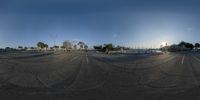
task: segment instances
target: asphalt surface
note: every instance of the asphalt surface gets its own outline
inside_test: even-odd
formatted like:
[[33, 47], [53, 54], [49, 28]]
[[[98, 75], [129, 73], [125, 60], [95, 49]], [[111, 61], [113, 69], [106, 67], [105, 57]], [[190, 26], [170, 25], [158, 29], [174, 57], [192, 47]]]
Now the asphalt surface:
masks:
[[3, 100], [200, 100], [200, 54], [196, 53], [165, 53], [161, 55], [150, 54], [148, 55], [111, 55], [99, 54], [92, 52], [77, 51], [75, 52], [58, 52], [54, 54], [39, 56], [17, 57], [0, 55], [0, 99]]

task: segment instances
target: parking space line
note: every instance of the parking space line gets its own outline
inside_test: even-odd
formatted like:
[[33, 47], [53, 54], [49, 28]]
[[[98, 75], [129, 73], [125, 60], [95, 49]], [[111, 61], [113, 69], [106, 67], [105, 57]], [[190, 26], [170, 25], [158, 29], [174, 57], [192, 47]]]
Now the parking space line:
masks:
[[89, 62], [87, 54], [86, 53], [86, 58], [87, 64]]
[[194, 72], [193, 66], [190, 68], [192, 77], [191, 77], [194, 82], [195, 85], [199, 86], [199, 82]]
[[51, 86], [50, 86], [46, 83], [44, 81], [43, 82], [41, 78], [40, 80], [40, 78], [37, 74], [36, 76], [36, 80], [37, 80], [41, 83], [43, 83], [41, 84], [48, 88], [51, 88]]
[[[192, 64], [189, 69], [191, 73], [192, 77], [191, 77], [193, 80], [195, 85], [199, 86], [200, 84], [199, 80], [198, 79], [198, 73], [196, 69], [194, 68], [197, 67]], [[199, 59], [193, 56], [190, 57], [193, 57], [195, 60], [200, 61]], [[193, 63], [193, 62], [192, 61], [192, 63]]]
[[194, 56], [192, 56], [193, 58], [199, 62], [200, 62], [200, 59]]
[[183, 55], [181, 63], [182, 65], [184, 63], [185, 55]]
[[78, 58], [78, 56], [75, 57], [70, 60], [70, 62], [71, 62]]

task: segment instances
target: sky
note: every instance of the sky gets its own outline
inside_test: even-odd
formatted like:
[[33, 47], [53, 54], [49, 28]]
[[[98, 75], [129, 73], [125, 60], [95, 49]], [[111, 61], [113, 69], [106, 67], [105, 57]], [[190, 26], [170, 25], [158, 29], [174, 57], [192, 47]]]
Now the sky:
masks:
[[196, 42], [200, 42], [200, 0], [0, 0], [0, 49], [8, 46], [13, 47], [21, 46], [25, 46], [29, 47], [34, 46], [40, 41], [49, 44], [49, 46], [54, 46], [54, 40], [56, 45], [62, 45], [62, 42], [66, 40], [75, 41], [83, 41], [90, 46], [94, 45], [98, 45], [106, 43], [112, 43], [116, 45], [121, 45], [136, 48], [134, 47], [140, 48], [145, 47], [143, 48], [158, 47], [164, 43], [172, 44], [177, 43], [183, 40], [184, 41], [195, 43]]

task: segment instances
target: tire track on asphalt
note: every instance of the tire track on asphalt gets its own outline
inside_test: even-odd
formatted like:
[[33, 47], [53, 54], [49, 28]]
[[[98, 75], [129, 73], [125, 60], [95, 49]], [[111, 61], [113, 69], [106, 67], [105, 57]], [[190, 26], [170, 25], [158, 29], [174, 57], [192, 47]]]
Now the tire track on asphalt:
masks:
[[161, 66], [162, 65], [169, 62], [171, 60], [175, 58], [177, 56], [172, 56], [168, 58], [164, 61], [158, 64], [149, 66], [147, 67], [142, 67], [138, 68], [139, 65], [137, 65], [137, 66], [133, 68], [134, 67], [130, 68], [126, 67], [127, 66], [122, 66], [109, 63], [109, 62], [96, 57], [94, 58], [105, 63], [109, 65], [114, 68], [119, 68], [117, 69], [129, 72], [134, 72], [136, 70], [144, 70], [145, 69], [146, 70]]
[[[34, 75], [36, 77], [37, 81], [41, 83], [44, 87], [42, 88], [40, 87], [35, 88], [37, 89], [47, 89], [47, 91], [37, 91], [37, 93], [53, 94], [62, 93], [67, 92], [72, 90], [69, 88], [67, 87], [69, 87], [73, 84], [76, 79], [76, 78], [78, 75], [79, 74], [82, 63], [82, 53], [81, 56], [79, 59], [81, 59], [81, 63], [80, 61], [79, 65], [73, 73], [68, 78], [63, 81], [53, 85], [49, 85], [45, 82], [36, 74], [30, 71], [30, 73]], [[34, 93], [34, 90], [33, 92], [29, 92], [26, 94], [35, 94], [36, 90]], [[17, 91], [20, 93], [24, 94], [24, 91]], [[33, 89], [36, 87], [34, 87], [30, 88]]]
[[[172, 74], [164, 71], [161, 67], [163, 66], [159, 67], [159, 69], [164, 74], [169, 76], [180, 76], [180, 77], [188, 77], [189, 78], [189, 77], [192, 77], [192, 75]], [[190, 57], [193, 57], [195, 60], [199, 61], [200, 64], [200, 60], [197, 58], [193, 56], [191, 56], [189, 55]], [[190, 59], [188, 62], [192, 62], [193, 60], [191, 61]], [[182, 59], [180, 64], [182, 64]], [[182, 58], [183, 59], [183, 57]], [[185, 59], [185, 58], [184, 58]], [[191, 58], [190, 58], [191, 59]], [[191, 64], [192, 64], [192, 63]]]
[[[12, 64], [13, 71], [12, 69], [13, 74], [14, 72], [22, 72], [20, 71], [16, 68], [16, 65], [19, 65], [17, 63], [15, 64], [14, 65]], [[31, 71], [26, 69], [26, 73], [28, 73], [36, 77], [36, 80], [39, 80], [34, 72]], [[8, 83], [13, 84], [18, 86], [19, 85], [9, 82], [9, 81], [14, 78], [18, 76], [17, 75], [13, 75], [13, 77], [12, 77], [8, 80], [7, 81]], [[8, 62], [7, 61], [7, 63], [8, 63]], [[9, 64], [10, 64], [10, 63], [9, 62]], [[6, 74], [7, 74], [7, 73], [6, 72]], [[9, 73], [8, 72], [8, 74], [9, 74]], [[15, 74], [16, 74], [17, 73], [15, 73]]]
[[[61, 89], [60, 85], [62, 84], [62, 87], [64, 83], [65, 86], [67, 84], [64, 82], [62, 82], [58, 84], [54, 85], [50, 88], [49, 87], [50, 91], [47, 93], [44, 94], [58, 94], [71, 91], [85, 91], [89, 89], [92, 89], [96, 87], [99, 87], [99, 85], [96, 85], [95, 87], [84, 89], [73, 89], [71, 88], [75, 81], [77, 81], [77, 78], [80, 73], [80, 71], [83, 66], [82, 63], [83, 65], [83, 59], [84, 61], [83, 57], [83, 53], [81, 56], [81, 61], [78, 68], [71, 77], [72, 81], [71, 79], [70, 84], [69, 83], [67, 87], [63, 87]], [[59, 87], [56, 86], [59, 85]], [[45, 92], [40, 92], [43, 93]], [[100, 85], [101, 87], [101, 84]]]
[[[78, 59], [76, 58], [80, 57], [78, 58], [81, 59], [81, 60], [78, 65], [78, 66], [74, 72], [64, 80], [63, 81], [52, 85], [53, 86], [47, 86], [51, 89], [56, 90], [64, 89], [67, 87], [65, 87], [66, 85], [69, 86], [72, 84], [73, 84], [73, 83], [75, 80], [77, 76], [80, 71], [80, 67], [82, 66], [80, 66], [82, 63], [82, 54], [81, 57], [79, 56], [74, 57], [74, 58]], [[69, 62], [72, 63], [78, 63], [74, 61], [76, 60], [75, 59], [72, 61]], [[44, 82], [41, 80], [42, 83], [45, 83], [44, 85], [48, 84]], [[62, 86], [64, 84], [65, 86], [63, 87], [59, 87]], [[65, 67], [64, 65], [63, 67]]]
[[[162, 69], [161, 71], [161, 66], [164, 65], [163, 63], [162, 65], [158, 66], [158, 70], [160, 73], [161, 74], [165, 75], [157, 79], [152, 80], [149, 82], [145, 83], [141, 82], [142, 78], [142, 75], [139, 75], [140, 79], [139, 77], [139, 85], [146, 87], [153, 88], [159, 88], [157, 89], [161, 88], [159, 89], [163, 88], [170, 89], [175, 88], [178, 86], [175, 84], [164, 86], [153, 85], [153, 84], [162, 80], [164, 80], [170, 77], [167, 72], [167, 75], [166, 72], [165, 73]], [[176, 57], [168, 61], [169, 62], [173, 60], [174, 59], [176, 59], [177, 55]], [[173, 77], [172, 75], [171, 77]]]
[[[104, 77], [102, 80], [97, 77], [96, 75], [95, 78], [96, 76], [95, 81], [97, 80], [101, 83], [99, 83], [91, 84], [91, 86], [87, 86], [86, 84], [86, 87], [81, 88], [77, 88], [76, 90], [76, 85], [78, 84], [75, 84], [70, 87], [69, 88], [73, 91], [85, 91], [98, 88], [104, 85], [106, 76], [102, 76], [103, 74], [101, 69], [99, 69], [99, 66], [95, 63], [97, 63], [96, 61], [92, 59], [91, 55], [85, 54], [85, 58], [84, 56], [85, 59], [82, 60], [86, 62], [82, 63], [82, 66], [80, 70], [82, 70], [82, 72], [80, 72], [78, 76], [80, 76], [78, 77], [80, 78], [75, 81], [79, 83], [80, 80], [83, 80], [85, 74], [86, 75], [87, 73], [84, 72], [88, 72], [89, 75], [90, 72], [90, 74], [94, 73], [100, 76], [100, 77]], [[84, 83], [83, 83], [79, 85], [84, 85]], [[90, 58], [90, 62], [88, 62], [89, 60]], [[101, 82], [99, 81], [99, 80], [103, 81]], [[88, 57], [88, 61], [87, 59]], [[100, 74], [101, 72], [101, 76]], [[93, 77], [94, 79], [94, 76]]]
[[[159, 69], [161, 73], [165, 74], [165, 75], [168, 75], [168, 76], [179, 76], [179, 77], [188, 77], [188, 78], [191, 77], [191, 75], [182, 75], [182, 74], [177, 74], [177, 73], [169, 73], [169, 72], [164, 71], [164, 69], [162, 68], [163, 66], [160, 66]], [[179, 64], [179, 66], [182, 66], [183, 56], [185, 60], [184, 54], [181, 58], [175, 58], [174, 63]], [[179, 63], [179, 60], [177, 62], [176, 59], [180, 59], [180, 63]], [[178, 56], [177, 56], [178, 57]], [[182, 59], [181, 59], [182, 58]]]
[[[61, 57], [62, 59], [59, 59], [60, 60], [55, 62], [55, 61], [51, 61], [51, 62], [45, 62], [45, 63], [32, 63], [32, 62], [28, 62], [27, 64], [26, 61], [24, 61], [22, 62], [17, 60], [16, 61], [11, 60], [11, 61], [9, 60], [9, 62], [6, 62], [14, 65], [13, 66], [17, 67], [15, 69], [20, 71], [22, 69], [22, 70], [24, 69], [24, 72], [26, 72], [27, 68], [29, 68], [29, 70], [28, 71], [32, 69], [32, 70], [36, 70], [36, 68], [38, 73], [40, 73], [40, 71], [38, 70], [39, 67], [38, 66], [40, 66], [43, 65], [44, 67], [40, 67], [40, 70], [44, 70], [45, 67], [48, 66], [48, 69], [50, 69], [50, 70], [47, 70], [49, 72], [49, 71], [55, 71], [55, 70], [59, 70], [60, 68], [62, 68], [66, 66], [60, 65], [60, 63], [62, 63], [62, 62], [66, 62], [66, 60], [68, 60], [72, 58], [71, 56], [73, 56], [73, 55], [64, 55], [63, 57]], [[54, 64], [55, 66], [50, 66], [50, 65]], [[39, 58], [37, 60], [42, 60]], [[55, 69], [55, 66], [58, 66], [58, 67], [56, 67], [56, 69]], [[51, 69], [50, 68], [54, 68], [53, 70]], [[17, 65], [21, 65], [21, 66], [17, 66]], [[68, 63], [71, 63], [67, 61]], [[58, 56], [59, 58], [60, 56]], [[23, 66], [25, 66], [24, 68]], [[41, 69], [41, 68], [43, 68], [43, 69]], [[45, 58], [42, 58], [45, 59]], [[30, 73], [30, 72], [27, 72]], [[51, 67], [49, 68], [49, 67]], [[58, 67], [60, 67], [58, 68]], [[56, 56], [57, 57], [57, 56]], [[76, 57], [76, 56], [75, 56]], [[55, 64], [56, 64], [56, 65]], [[38, 67], [38, 68], [37, 67]], [[43, 72], [42, 73], [43, 73]]]
[[[50, 85], [49, 85], [41, 79], [37, 72], [35, 72], [28, 68], [27, 66], [26, 69], [24, 69], [26, 73], [28, 73], [35, 77], [35, 78], [40, 84], [43, 85], [43, 87], [45, 87], [45, 88], [49, 88], [49, 89], [52, 88]], [[40, 88], [39, 86], [38, 88]], [[13, 84], [13, 83], [10, 83]], [[64, 66], [63, 66], [64, 67]], [[16, 69], [16, 68], [15, 69]], [[17, 71], [17, 70], [16, 70]], [[70, 76], [71, 76], [71, 75]], [[21, 85], [20, 86], [21, 86]], [[23, 87], [23, 86], [22, 86]], [[25, 87], [26, 87], [26, 86]], [[33, 87], [34, 88], [34, 87]]]
[[[160, 72], [166, 76], [164, 76], [156, 80], [154, 80], [146, 84], [145, 85], [152, 88], [176, 88], [176, 85], [166, 86], [162, 86], [162, 87], [160, 86], [156, 86], [151, 84], [154, 82], [156, 82], [164, 79], [168, 77], [176, 77], [174, 76], [183, 77], [192, 78], [192, 79], [196, 85], [196, 86], [200, 87], [200, 82], [198, 76], [199, 78], [199, 75], [195, 69], [194, 67], [194, 63], [192, 59], [192, 56], [190, 55], [188, 56], [187, 57], [187, 63], [189, 64], [189, 68], [192, 75], [187, 75], [177, 74], [173, 74], [166, 72], [160, 67], [159, 68]], [[183, 55], [181, 61], [180, 65], [181, 64], [182, 66], [183, 62], [183, 58], [185, 61], [186, 56], [184, 55]], [[195, 59], [194, 57], [193, 59]]]
[[[57, 54], [53, 54], [55, 55], [48, 56], [36, 57], [32, 59], [31, 57], [31, 61], [30, 63], [29, 59], [18, 59], [20, 60], [16, 59], [12, 59], [12, 61], [10, 58], [10, 62], [23, 64], [34, 65], [36, 66], [41, 64], [56, 63], [61, 61], [59, 60], [67, 59], [65, 58], [71, 59], [70, 55], [71, 56], [74, 54], [63, 54], [65, 55]], [[44, 59], [50, 59], [48, 61], [42, 62], [40, 61]], [[40, 62], [34, 62], [35, 60], [38, 61]], [[52, 60], [53, 58], [53, 62]]]
[[65, 80], [57, 84], [55, 84], [53, 85], [53, 89], [58, 90], [67, 90], [65, 89], [70, 90], [70, 86], [76, 81], [77, 76], [78, 76], [82, 66], [81, 67], [82, 62], [82, 60], [79, 64], [79, 67], [75, 69], [77, 70], [73, 72], [71, 76], [70, 74], [70, 77], [69, 77]]
[[[3, 72], [3, 73], [0, 73], [0, 76], [2, 78], [2, 81], [0, 82], [0, 87], [2, 87], [3, 85], [6, 85], [6, 83], [8, 83], [8, 81], [16, 76], [12, 74], [12, 75], [6, 78], [4, 77], [4, 75], [7, 75], [13, 72], [15, 68], [14, 68], [14, 66], [9, 65], [9, 67], [3, 64], [2, 63], [7, 63], [8, 59], [4, 59], [5, 60], [0, 62], [1, 63], [1, 67], [3, 65], [4, 68], [6, 66], [8, 68], [9, 71]], [[9, 68], [9, 67], [11, 67]], [[3, 78], [2, 78], [3, 77]]]
[[113, 66], [102, 61], [100, 61], [99, 62], [97, 58], [96, 60], [94, 55], [94, 58], [97, 62], [98, 61], [98, 63], [96, 63], [105, 74], [106, 72], [105, 78], [106, 76], [105, 84], [103, 86], [106, 88], [112, 86], [112, 82], [114, 82], [115, 85], [121, 87], [125, 87], [129, 86], [134, 87], [140, 86], [137, 84], [139, 84], [138, 82], [140, 81], [140, 77], [138, 75], [135, 71], [134, 69], [134, 71], [130, 71], [128, 72], [118, 68], [112, 67]]
[[[189, 56], [192, 58], [189, 59], [190, 69], [191, 69], [192, 79], [193, 79], [195, 84], [199, 87], [200, 87], [200, 81], [199, 77], [200, 77], [198, 73], [194, 67], [194, 62], [192, 62], [195, 60], [199, 62], [199, 59], [198, 59], [193, 56]], [[192, 59], [193, 57], [193, 60]]]
[[[71, 75], [66, 79], [63, 81], [59, 83], [55, 84], [52, 86], [54, 90], [60, 90], [58, 91], [62, 90], [61, 91], [65, 90], [69, 90], [69, 88], [75, 81], [80, 72], [82, 66], [83, 60], [82, 62], [83, 56], [82, 52], [80, 58], [79, 56], [80, 61], [77, 68], [76, 69], [72, 74], [73, 75]], [[74, 62], [72, 63], [76, 63], [78, 62]]]

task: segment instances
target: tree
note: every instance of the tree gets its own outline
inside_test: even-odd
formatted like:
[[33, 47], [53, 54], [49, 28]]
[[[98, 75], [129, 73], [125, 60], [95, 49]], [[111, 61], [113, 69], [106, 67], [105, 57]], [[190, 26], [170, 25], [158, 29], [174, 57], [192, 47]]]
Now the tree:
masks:
[[186, 48], [188, 48], [192, 50], [194, 47], [194, 45], [190, 43], [187, 43]]
[[60, 48], [64, 49], [65, 47], [64, 46], [60, 46]]
[[5, 51], [11, 51], [11, 48], [9, 47], [5, 47]]
[[114, 47], [113, 44], [105, 44], [105, 48], [107, 48], [109, 50], [113, 50]]
[[183, 47], [187, 46], [186, 45], [186, 42], [182, 41], [178, 44], [178, 46]]
[[200, 46], [200, 44], [199, 43], [195, 43], [195, 47], [197, 50]]
[[186, 42], [182, 41], [177, 45], [183, 48], [192, 49], [194, 48], [194, 45], [191, 43]]
[[43, 45], [45, 46], [43, 47], [48, 48], [48, 45], [46, 44]]
[[63, 42], [63, 47], [66, 49], [72, 49], [72, 43], [69, 41], [67, 40]]
[[104, 44], [103, 51], [109, 53], [109, 51], [113, 50], [114, 48], [113, 44], [109, 43], [111, 44]]
[[22, 46], [18, 46], [18, 49], [23, 49], [23, 47]]
[[100, 51], [98, 50], [102, 50], [102, 45], [98, 45], [100, 46], [95, 46], [93, 47], [94, 49]]
[[56, 45], [52, 47], [58, 49], [60, 47], [58, 46], [57, 47]]
[[24, 47], [24, 50], [27, 50], [28, 48], [29, 47]]
[[34, 47], [30, 47], [31, 51], [32, 50], [36, 49]]
[[186, 43], [185, 46], [185, 47], [189, 49], [193, 49], [194, 47], [194, 45], [190, 43]]
[[75, 49], [77, 49], [77, 45], [76, 44], [72, 47]]
[[37, 48], [38, 47], [41, 49], [43, 49], [45, 46], [46, 45], [42, 42], [38, 42], [37, 44]]
[[47, 50], [48, 46], [49, 45], [45, 44], [44, 45], [45, 50]]
[[88, 47], [87, 45], [86, 45], [84, 45], [84, 49], [86, 49], [87, 51]]
[[83, 49], [85, 44], [84, 42], [79, 42], [78, 45], [79, 45], [81, 49]]
[[121, 46], [120, 47], [119, 45], [115, 47], [114, 50], [118, 50], [125, 49], [125, 47]]

